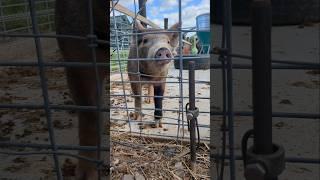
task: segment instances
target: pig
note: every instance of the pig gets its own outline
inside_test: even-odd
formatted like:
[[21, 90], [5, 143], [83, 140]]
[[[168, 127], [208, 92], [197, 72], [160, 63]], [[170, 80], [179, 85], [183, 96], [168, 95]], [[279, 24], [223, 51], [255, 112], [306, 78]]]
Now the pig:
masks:
[[[94, 53], [88, 44], [89, 40], [87, 38], [90, 33], [90, 25], [89, 18], [88, 1], [80, 0], [56, 0], [55, 18], [57, 35], [70, 35], [83, 37], [85, 39], [58, 37], [57, 40], [63, 59], [67, 62], [86, 62], [91, 63], [93, 53], [96, 57], [97, 62], [109, 62], [110, 57], [107, 45], [99, 44]], [[98, 67], [98, 71], [99, 83], [96, 79], [95, 69], [91, 66], [86, 67], [66, 67], [67, 83], [75, 104], [81, 106], [95, 106], [100, 102], [97, 98], [97, 92], [96, 83], [100, 84], [99, 90], [101, 93], [101, 101], [105, 95], [104, 91], [105, 89], [104, 81], [109, 74], [108, 67]], [[98, 117], [100, 116], [102, 120], [106, 120], [106, 113], [94, 111], [77, 111], [79, 124], [78, 127], [79, 145], [84, 146], [97, 146], [98, 141], [100, 141], [99, 137], [97, 134]], [[106, 16], [108, 10], [107, 5], [108, 2], [103, 0], [93, 0], [92, 2], [94, 33], [98, 39], [105, 40], [109, 40], [109, 33], [105, 32], [109, 29], [109, 17]], [[98, 180], [98, 173], [96, 169], [96, 164], [91, 162], [79, 159], [76, 172], [76, 179], [81, 180]], [[97, 159], [97, 151], [83, 151], [79, 150], [79, 155], [91, 159]], [[101, 153], [101, 158], [108, 158], [108, 152], [105, 154]], [[104, 131], [105, 129], [105, 122], [99, 124]]]
[[[166, 77], [168, 73], [169, 65], [173, 57], [177, 54], [176, 49], [178, 45], [179, 33], [177, 32], [173, 32], [169, 33], [159, 33], [145, 34], [133, 35], [132, 41], [130, 47], [127, 66], [128, 76], [133, 94], [134, 94], [134, 101], [135, 111], [132, 113], [130, 113], [131, 118], [135, 120], [142, 120], [142, 112], [141, 108], [142, 104], [140, 95], [143, 93], [141, 88], [145, 85], [149, 86], [148, 87], [148, 92], [149, 96], [163, 96], [164, 94], [166, 83]], [[154, 122], [151, 127], [162, 127], [161, 121], [163, 114], [162, 109], [162, 105], [163, 97], [154, 97], [154, 105], [155, 109], [154, 114]], [[158, 31], [161, 29], [150, 28], [146, 28], [141, 25], [137, 20], [135, 23], [135, 31], [138, 33]], [[180, 23], [177, 23], [170, 27], [169, 30], [176, 31], [180, 27]], [[138, 61], [129, 59], [137, 59], [140, 58], [155, 58], [158, 60], [142, 60]], [[144, 83], [135, 82], [133, 81], [153, 81], [151, 82]], [[141, 77], [136, 73], [141, 73]], [[167, 60], [160, 60], [165, 59]]]

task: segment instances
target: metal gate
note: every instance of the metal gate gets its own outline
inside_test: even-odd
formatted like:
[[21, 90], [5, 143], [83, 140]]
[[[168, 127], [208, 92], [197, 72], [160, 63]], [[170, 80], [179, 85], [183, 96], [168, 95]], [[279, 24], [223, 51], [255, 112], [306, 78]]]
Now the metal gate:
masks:
[[[271, 6], [270, 1], [258, 1], [253, 0], [251, 3], [251, 38], [252, 56], [233, 53], [232, 46], [232, 30], [233, 26], [231, 6], [232, 8], [232, 0], [218, 1], [212, 7], [211, 11], [214, 18], [211, 18], [211, 33], [215, 34], [220, 31], [215, 31], [216, 22], [221, 22], [221, 29], [219, 34], [222, 38], [221, 45], [217, 45], [212, 51], [214, 55], [211, 56], [211, 84], [214, 84], [212, 76], [215, 70], [221, 69], [222, 87], [223, 96], [223, 111], [217, 111], [214, 109], [215, 99], [211, 98], [211, 119], [218, 116], [223, 118], [221, 127], [222, 139], [221, 153], [217, 153], [211, 148], [210, 163], [211, 161], [211, 177], [217, 175], [217, 179], [224, 179], [225, 168], [225, 161], [229, 161], [229, 167], [228, 171], [231, 180], [240, 179], [236, 174], [237, 170], [236, 161], [240, 160], [244, 160], [244, 174], [247, 179], [277, 179], [278, 175], [282, 173], [284, 169], [285, 163], [301, 163], [320, 164], [320, 159], [314, 158], [284, 157], [285, 151], [281, 146], [277, 145], [272, 142], [272, 118], [293, 118], [298, 120], [300, 118], [319, 120], [320, 115], [316, 113], [298, 113], [272, 112], [271, 95], [271, 90], [272, 86], [271, 79], [271, 70], [319, 70], [320, 64], [318, 63], [300, 62], [287, 60], [271, 59]], [[252, 85], [253, 111], [235, 111], [234, 106], [234, 92], [233, 73], [245, 69], [252, 69]], [[235, 154], [235, 148], [234, 117], [253, 117], [253, 129], [248, 131], [242, 135], [241, 150], [241, 154]], [[211, 123], [211, 147], [215, 146], [213, 131], [215, 128]], [[254, 138], [253, 146], [247, 150], [247, 140], [253, 136]], [[240, 63], [241, 59], [251, 61], [248, 63]], [[216, 162], [220, 165], [215, 171], [214, 164]], [[211, 91], [212, 97], [215, 91]], [[227, 154], [227, 145], [229, 151]]]

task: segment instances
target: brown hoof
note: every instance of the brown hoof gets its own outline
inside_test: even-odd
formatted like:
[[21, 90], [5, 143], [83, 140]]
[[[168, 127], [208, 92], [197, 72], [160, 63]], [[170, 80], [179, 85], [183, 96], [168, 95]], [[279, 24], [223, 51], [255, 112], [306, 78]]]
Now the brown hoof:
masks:
[[144, 101], [146, 104], [151, 104], [152, 102], [152, 98], [148, 97], [146, 97]]
[[136, 120], [142, 120], [142, 117], [140, 113], [136, 112], [130, 112], [129, 117], [131, 118], [129, 119]]

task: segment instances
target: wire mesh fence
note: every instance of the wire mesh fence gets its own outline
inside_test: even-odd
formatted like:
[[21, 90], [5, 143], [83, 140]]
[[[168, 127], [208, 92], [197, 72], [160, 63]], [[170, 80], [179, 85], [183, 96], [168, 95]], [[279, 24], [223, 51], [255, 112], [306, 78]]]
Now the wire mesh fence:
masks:
[[[37, 18], [42, 15], [36, 7], [37, 1], [29, 0], [28, 5], [29, 15], [25, 14], [25, 18], [30, 20], [32, 30], [14, 33], [7, 31], [1, 32], [1, 37], [27, 38], [34, 39], [35, 56], [38, 61], [21, 61], [16, 59], [14, 62], [10, 61], [1, 61], [1, 66], [21, 67], [26, 68], [30, 67], [37, 68], [39, 72], [27, 72], [40, 77], [39, 88], [42, 95], [42, 104], [40, 99], [31, 102], [21, 103], [1, 103], [1, 109], [5, 110], [5, 115], [10, 110], [14, 109], [37, 114], [41, 110], [39, 116], [46, 119], [43, 122], [43, 131], [48, 132], [49, 136], [43, 140], [50, 142], [48, 143], [38, 143], [14, 141], [10, 138], [0, 143], [4, 150], [0, 153], [4, 155], [22, 156], [27, 155], [31, 156], [36, 155], [51, 155], [54, 161], [50, 161], [51, 170], [47, 177], [55, 177], [62, 180], [68, 171], [65, 166], [72, 163], [67, 159], [62, 160], [64, 156], [71, 157], [96, 164], [99, 173], [103, 168], [103, 161], [99, 159], [94, 159], [75, 154], [76, 150], [80, 151], [93, 152], [108, 151], [109, 147], [103, 146], [99, 143], [96, 147], [92, 146], [82, 146], [67, 144], [60, 139], [60, 131], [57, 135], [57, 127], [65, 127], [72, 126], [74, 117], [69, 121], [72, 123], [66, 124], [60, 122], [58, 112], [68, 112], [72, 114], [75, 112], [96, 112], [94, 111], [108, 112], [110, 108], [99, 106], [75, 104], [67, 100], [62, 104], [55, 104], [48, 91], [53, 89], [50, 84], [50, 76], [47, 71], [51, 72], [55, 74], [53, 69], [70, 68], [82, 68], [94, 65], [95, 68], [100, 67], [110, 68], [108, 62], [95, 62], [94, 52], [92, 57], [93, 62], [63, 61], [65, 62], [48, 61], [44, 57], [44, 39], [60, 39], [87, 40], [92, 44], [104, 45], [108, 43], [105, 39], [95, 39], [94, 32], [90, 31], [86, 34], [82, 35], [72, 34], [59, 34], [53, 35], [40, 31], [40, 23]], [[176, 134], [169, 135], [161, 134], [146, 134], [161, 137], [159, 140], [161, 142], [163, 137], [171, 139], [182, 138], [186, 128], [184, 117], [186, 113], [183, 100], [188, 97], [183, 90], [183, 85], [187, 85], [188, 79], [184, 77], [182, 70], [176, 72], [176, 74], [165, 78], [175, 80], [166, 82], [169, 84], [178, 84], [180, 89], [177, 94], [173, 96], [169, 95], [161, 97], [175, 100], [177, 108], [168, 109], [162, 108], [164, 112], [170, 112], [173, 114], [178, 114], [178, 117], [164, 117], [162, 118], [168, 120], [162, 124], [169, 125], [173, 127], [181, 127], [182, 130], [178, 130]], [[113, 148], [121, 149], [120, 154], [125, 152], [124, 151], [137, 149], [146, 152], [151, 152], [150, 157], [160, 152], [164, 154], [168, 153], [172, 155], [178, 152], [182, 153], [182, 157], [185, 157], [183, 150], [187, 148], [176, 143], [157, 144], [147, 147], [145, 146], [146, 137], [141, 140], [142, 128], [135, 132], [141, 137], [137, 140], [131, 139], [120, 131], [112, 132], [115, 133], [121, 133], [114, 136], [112, 140]], [[118, 34], [117, 28], [115, 28], [116, 39], [115, 44], [116, 48], [109, 53], [115, 57], [110, 57], [111, 63], [116, 62], [110, 67], [114, 74], [118, 74], [122, 77], [120, 81], [111, 82], [112, 84], [117, 83], [121, 85], [123, 94], [114, 94], [111, 99], [125, 96], [125, 103], [127, 103], [126, 98], [130, 96], [126, 88], [126, 82], [123, 78], [128, 54], [128, 41], [131, 39], [121, 39], [121, 45], [119, 45], [119, 39], [124, 37], [122, 33], [124, 29], [120, 29]], [[130, 120], [129, 113], [127, 113], [125, 118], [117, 119], [112, 116], [110, 117], [115, 121], [128, 123], [134, 125], [135, 123]], [[134, 109], [127, 106], [123, 107], [115, 107], [110, 109], [123, 109], [126, 113]], [[175, 173], [170, 174], [170, 170], [172, 163], [166, 172], [171, 175], [165, 174], [161, 176], [170, 178], [176, 176]], [[203, 164], [207, 164], [206, 150], [204, 150], [204, 155], [200, 157]], [[32, 130], [25, 130], [21, 137], [30, 136]], [[179, 34], [179, 44], [182, 44], [182, 38], [181, 31], [171, 32]], [[206, 124], [199, 124], [200, 128], [208, 129], [208, 119]], [[201, 84], [208, 86], [209, 81], [196, 80]], [[115, 172], [122, 168], [115, 165], [110, 169]], [[92, 13], [90, 16], [92, 5], [89, 0], [89, 16], [92, 22]], [[158, 110], [155, 108], [146, 108], [142, 111], [153, 111]], [[209, 97], [202, 96], [198, 99], [208, 101]], [[204, 109], [200, 114], [209, 114], [209, 111]], [[165, 32], [155, 31], [149, 34], [160, 34]], [[20, 147], [27, 148], [22, 152], [18, 152]], [[126, 34], [126, 36], [138, 35], [138, 33]], [[100, 131], [98, 126], [97, 131], [99, 137], [101, 136]], [[130, 143], [122, 140], [124, 139], [134, 141]], [[127, 147], [128, 149], [122, 149], [117, 146]], [[150, 119], [154, 119], [154, 115], [149, 115]], [[90, 46], [92, 51], [94, 51], [95, 46]], [[130, 135], [134, 134], [134, 130], [132, 129]], [[112, 6], [110, 13], [114, 13]], [[180, 23], [181, 21], [181, 7], [180, 9]], [[200, 176], [207, 177], [206, 173]], [[181, 56], [175, 59], [180, 59], [181, 66]], [[117, 156], [116, 150], [113, 156]], [[102, 86], [98, 84], [97, 89]], [[67, 96], [68, 92], [62, 94]], [[181, 166], [188, 166], [186, 163]], [[151, 167], [146, 164], [145, 167]], [[160, 149], [156, 146], [163, 147]], [[114, 25], [116, 26], [116, 18]], [[182, 47], [180, 45], [180, 53]], [[126, 132], [130, 132], [127, 128]], [[206, 140], [210, 139], [206, 136]], [[129, 159], [126, 163], [130, 163]], [[141, 62], [141, 59], [136, 60]], [[8, 147], [12, 148], [9, 151]], [[96, 74], [95, 78], [98, 78]], [[38, 151], [31, 149], [37, 149]], [[45, 162], [45, 158], [42, 158]]]
[[[29, 5], [27, 0], [14, 1], [6, 0], [2, 0], [0, 3], [0, 17], [1, 15], [0, 24], [0, 32], [11, 33], [28, 32], [32, 32], [32, 26], [31, 19], [29, 15]], [[35, 3], [37, 14], [37, 19], [39, 23], [39, 30], [42, 32], [54, 32], [54, 1], [48, 0], [42, 1], [36, 1]]]
[[[149, 161], [146, 163], [142, 162], [133, 155], [127, 158], [127, 162], [134, 161], [138, 163], [126, 166], [133, 171], [138, 171], [143, 174], [146, 178], [175, 178], [179, 177], [208, 178], [208, 153], [206, 148], [199, 153], [197, 158], [200, 162], [198, 171], [194, 175], [191, 170], [189, 172], [183, 167], [188, 166], [189, 157], [185, 158], [188, 153], [188, 148], [184, 142], [189, 141], [188, 123], [186, 117], [186, 111], [185, 107], [189, 97], [188, 89], [189, 85], [188, 72], [183, 62], [189, 59], [196, 61], [205, 57], [209, 63], [209, 54], [203, 55], [196, 55], [188, 57], [181, 53], [173, 56], [174, 51], [182, 52], [182, 46], [184, 44], [183, 35], [189, 32], [197, 32], [197, 29], [186, 29], [178, 27], [177, 29], [166, 29], [164, 19], [164, 29], [149, 23], [148, 28], [143, 27], [141, 31], [136, 23], [139, 18], [139, 14], [144, 14], [144, 5], [138, 5], [138, 1], [132, 1], [134, 15], [129, 17], [129, 21], [123, 21], [125, 15], [115, 10], [117, 5], [122, 4], [122, 0], [112, 2], [110, 16], [112, 22], [111, 34], [114, 44], [111, 48], [111, 64], [115, 64], [111, 68], [110, 80], [111, 86], [110, 92], [111, 106], [111, 117], [113, 138], [126, 142], [137, 144], [145, 146], [151, 151], [143, 156]], [[199, 124], [198, 124], [201, 142], [208, 142], [209, 138], [209, 94], [210, 90], [209, 83], [209, 70], [204, 70], [200, 72], [196, 72], [196, 78], [195, 82], [198, 95], [195, 99], [196, 105], [200, 109], [198, 118]], [[146, 54], [147, 51], [151, 52], [152, 48], [161, 49], [162, 46], [171, 51], [166, 57], [175, 61], [175, 68], [172, 61], [168, 66], [160, 63], [167, 58], [158, 59], [153, 55]], [[126, 151], [120, 148], [114, 148], [112, 152], [112, 157], [114, 161], [124, 160], [118, 155]], [[183, 24], [181, 2], [179, 1], [179, 5], [177, 11], [179, 21]], [[157, 113], [160, 109], [162, 118], [161, 128], [157, 127]], [[172, 47], [165, 44], [160, 44], [167, 39], [170, 41], [177, 41], [177, 45]], [[153, 166], [163, 169], [163, 172], [154, 172], [149, 168]], [[119, 178], [119, 174], [124, 172], [115, 168], [115, 178]], [[179, 160], [182, 168], [177, 173], [175, 166], [179, 166]], [[135, 113], [141, 113], [142, 117], [137, 119], [135, 117]], [[140, 163], [145, 164], [149, 164], [149, 167], [142, 165], [143, 170], [139, 169]], [[125, 45], [127, 40], [131, 40], [130, 48]], [[158, 93], [159, 87], [163, 89], [164, 93]], [[137, 62], [137, 69], [131, 66]], [[135, 88], [141, 90], [141, 93], [135, 92]], [[141, 101], [141, 108], [135, 103]], [[158, 159], [153, 160], [156, 152]], [[135, 153], [136, 149], [131, 149], [131, 153]], [[122, 167], [120, 162], [116, 167]], [[134, 135], [128, 138], [127, 134]], [[158, 161], [157, 165], [151, 162]], [[168, 73], [157, 73], [163, 71]], [[154, 86], [151, 90], [149, 86]], [[171, 19], [168, 20], [174, 24]], [[130, 23], [130, 27], [126, 26]], [[138, 158], [140, 154], [138, 150]], [[127, 139], [121, 137], [127, 137]]]
[[[217, 149], [222, 151], [221, 152], [211, 149], [211, 177], [215, 177], [218, 179], [243, 179], [243, 173], [247, 170], [237, 160], [245, 160], [246, 147], [243, 147], [243, 141], [239, 140], [238, 135], [242, 136], [241, 132], [245, 126], [248, 116], [250, 119], [250, 123], [252, 123], [251, 117], [257, 116], [256, 105], [248, 107], [254, 111], [238, 111], [239, 106], [245, 109], [237, 103], [242, 98], [237, 96], [245, 93], [235, 91], [241, 91], [240, 86], [237, 81], [244, 83], [244, 79], [251, 81], [251, 77], [257, 79], [260, 77], [252, 77], [252, 74], [247, 74], [245, 70], [251, 70], [257, 67], [253, 67], [253, 61], [258, 64], [257, 60], [247, 55], [237, 54], [234, 52], [241, 50], [245, 52], [244, 54], [249, 53], [233, 43], [237, 42], [247, 42], [247, 39], [236, 37], [242, 35], [238, 32], [244, 33], [243, 29], [248, 28], [238, 27], [233, 24], [231, 6], [231, 1], [218, 1], [214, 6], [214, 10], [212, 10], [214, 17], [220, 19], [212, 19], [211, 32], [215, 35], [214, 38], [218, 37], [222, 37], [220, 44], [216, 44], [211, 57], [211, 70], [212, 79], [216, 86], [215, 92], [219, 92], [219, 88], [222, 93], [213, 93], [217, 98], [220, 94], [223, 97], [211, 101], [211, 120], [222, 116], [220, 132], [222, 135], [221, 147]], [[319, 63], [315, 62], [307, 62], [306, 58], [300, 61], [291, 59], [291, 61], [286, 60], [272, 59], [272, 71], [274, 79], [272, 83], [272, 91], [279, 90], [274, 87], [279, 77], [294, 70], [310, 70], [317, 71], [319, 68]], [[277, 107], [273, 102], [272, 123], [289, 118], [285, 120], [299, 121], [301, 124], [295, 128], [302, 128], [302, 126], [309, 126], [311, 125], [300, 122], [309, 119], [312, 123], [319, 124], [319, 115], [316, 110], [308, 113], [276, 112]], [[292, 151], [289, 147], [292, 145], [285, 142], [287, 154], [285, 160], [287, 163], [287, 169], [282, 173], [287, 175], [281, 178], [290, 177], [291, 179], [294, 175], [290, 174], [291, 163], [306, 163], [301, 166], [309, 166], [306, 164], [313, 164], [316, 169], [320, 161], [316, 158], [291, 157]], [[211, 123], [211, 137], [217, 137], [217, 133], [213, 133], [216, 128]], [[255, 130], [255, 135], [267, 137], [263, 132]], [[280, 136], [273, 136], [276, 141], [286, 136], [283, 132]], [[218, 111], [213, 108], [219, 103], [222, 107], [222, 111]], [[249, 95], [244, 95], [244, 97], [251, 97], [253, 91], [258, 91], [253, 88]], [[211, 147], [218, 143], [211, 138]], [[252, 53], [256, 53], [257, 49], [252, 44]], [[239, 145], [242, 149], [242, 157], [237, 148]], [[226, 170], [225, 161], [228, 161], [229, 166]], [[267, 89], [263, 90], [266, 96], [269, 93]], [[256, 97], [252, 97], [256, 100], [261, 100], [262, 98]], [[237, 121], [244, 125], [240, 126], [236, 125]], [[267, 34], [255, 34], [258, 36], [263, 36]], [[289, 30], [294, 31], [292, 28], [286, 26]], [[257, 38], [252, 35], [250, 40]], [[266, 79], [260, 79], [260, 82], [266, 81]], [[264, 122], [255, 122], [254, 120], [255, 125]], [[251, 43], [249, 46], [242, 44], [241, 46], [250, 47]], [[247, 102], [242, 99], [241, 104]], [[318, 175], [311, 175], [311, 179]], [[264, 179], [273, 179], [265, 176]], [[254, 29], [247, 33], [250, 35]], [[275, 38], [272, 42], [278, 42]], [[302, 118], [301, 120], [291, 118]], [[265, 51], [260, 51], [260, 53], [265, 53]], [[217, 81], [217, 79], [222, 79], [222, 81]], [[285, 37], [277, 37], [280, 39]], [[242, 73], [242, 81], [240, 77]], [[258, 17], [253, 16], [253, 19]], [[258, 1], [251, 1], [253, 3]], [[261, 24], [266, 22], [260, 22]], [[216, 78], [213, 76], [219, 76]]]
[[[94, 172], [88, 178], [100, 179], [104, 175], [108, 176], [109, 168], [105, 167], [104, 160], [100, 157], [101, 152], [108, 152], [109, 148], [105, 148], [109, 143], [100, 144], [106, 140], [101, 139], [102, 133], [105, 129], [100, 125], [96, 128], [97, 140], [96, 146], [84, 145], [76, 145], [65, 137], [61, 138], [59, 130], [68, 129], [72, 132], [69, 137], [74, 137], [77, 143], [77, 130], [72, 130], [77, 121], [73, 121], [72, 113], [79, 112], [86, 115], [98, 111], [103, 108], [107, 113], [109, 108], [90, 104], [80, 104], [71, 100], [68, 92], [60, 93], [66, 90], [67, 85], [63, 67], [75, 68], [79, 67], [92, 69], [92, 64], [94, 69], [89, 71], [98, 72], [96, 62], [101, 60], [98, 54], [102, 45], [105, 48], [108, 43], [106, 35], [96, 32], [92, 22], [99, 18], [93, 16], [97, 9], [96, 2], [76, 2], [74, 7], [87, 7], [79, 11], [76, 22], [81, 19], [80, 15], [86, 17], [82, 25], [87, 25], [88, 29], [85, 33], [80, 34], [72, 30], [75, 34], [65, 33], [60, 28], [56, 35], [51, 32], [56, 30], [54, 24], [54, 15], [58, 16], [60, 26], [62, 13], [73, 10], [68, 2], [58, 1], [35, 1], [31, 0], [22, 2], [12, 1], [1, 1], [2, 25], [1, 37], [8, 38], [19, 38], [24, 40], [9, 43], [2, 46], [4, 50], [10, 50], [6, 52], [1, 52], [2, 66], [11, 66], [3, 70], [3, 75], [10, 80], [2, 79], [6, 85], [5, 89], [10, 89], [11, 93], [6, 93], [4, 97], [9, 98], [8, 102], [1, 99], [1, 119], [5, 129], [8, 120], [10, 127], [21, 127], [6, 131], [2, 136], [1, 142], [1, 155], [12, 155], [13, 158], [18, 159], [22, 156], [27, 155], [35, 158], [29, 158], [32, 163], [23, 168], [40, 169], [40, 172], [21, 174], [23, 179], [48, 178], [62, 179], [68, 176], [74, 176], [75, 163], [68, 158], [74, 158], [87, 164], [96, 168], [98, 177]], [[76, 62], [82, 60], [75, 58], [72, 63], [59, 54], [56, 40], [67, 39], [71, 42], [85, 43], [89, 48], [81, 48], [87, 52], [91, 52], [91, 56], [84, 62]], [[3, 165], [9, 165], [4, 171], [5, 175], [6, 170], [14, 172], [15, 166], [10, 164], [10, 157], [3, 156]], [[18, 96], [29, 96], [36, 91], [35, 96], [20, 98], [20, 102], [11, 94], [18, 94]], [[26, 89], [19, 86], [23, 78], [27, 82]], [[108, 10], [104, 4], [98, 4], [102, 10], [102, 14]], [[61, 95], [70, 100], [61, 103]], [[98, 118], [91, 122], [98, 124], [103, 120]], [[97, 157], [87, 156], [92, 152], [96, 152]], [[22, 123], [10, 118], [25, 119]], [[18, 174], [10, 175], [14, 178], [22, 178]], [[22, 134], [12, 134], [19, 130], [23, 130]], [[60, 11], [54, 14], [56, 4]], [[57, 91], [60, 95], [60, 99], [54, 97]], [[66, 117], [70, 118], [69, 123], [65, 124]], [[23, 158], [20, 163], [25, 164], [27, 160]], [[54, 111], [54, 106], [58, 108], [60, 112]], [[42, 160], [35, 163], [40, 155]], [[97, 84], [97, 89], [101, 88], [102, 84]], [[13, 88], [15, 82], [19, 88]], [[18, 52], [16, 56], [11, 50]], [[57, 145], [64, 144], [69, 141], [69, 145]], [[106, 25], [105, 18], [102, 25]], [[14, 21], [19, 21], [18, 26]], [[39, 81], [33, 76], [38, 76]], [[59, 58], [65, 61], [59, 62]], [[103, 67], [109, 67], [107, 63]], [[105, 158], [108, 162], [108, 154]], [[65, 11], [60, 10], [65, 7]], [[100, 78], [96, 76], [94, 80]], [[45, 49], [49, 47], [54, 49]], [[55, 84], [53, 88], [51, 83]], [[30, 118], [34, 120], [29, 122]], [[23, 146], [23, 152], [20, 151]]]

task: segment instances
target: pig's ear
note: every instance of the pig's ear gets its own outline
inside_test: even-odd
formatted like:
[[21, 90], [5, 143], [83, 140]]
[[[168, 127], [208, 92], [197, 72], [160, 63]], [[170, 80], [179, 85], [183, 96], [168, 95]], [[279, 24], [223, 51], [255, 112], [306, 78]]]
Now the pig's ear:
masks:
[[134, 25], [135, 27], [134, 28], [139, 32], [143, 31], [144, 30], [145, 30], [144, 26], [142, 26], [142, 24], [138, 21], [136, 20]]
[[170, 27], [169, 30], [178, 30], [179, 26], [180, 28], [180, 23], [179, 22], [175, 24]]
[[[170, 42], [171, 42], [170, 44], [175, 47], [178, 46], [178, 40], [179, 34], [178, 32], [174, 32], [169, 34], [170, 36]], [[173, 25], [168, 29], [172, 31], [177, 31], [179, 28], [181, 24], [179, 23], [177, 23]]]

